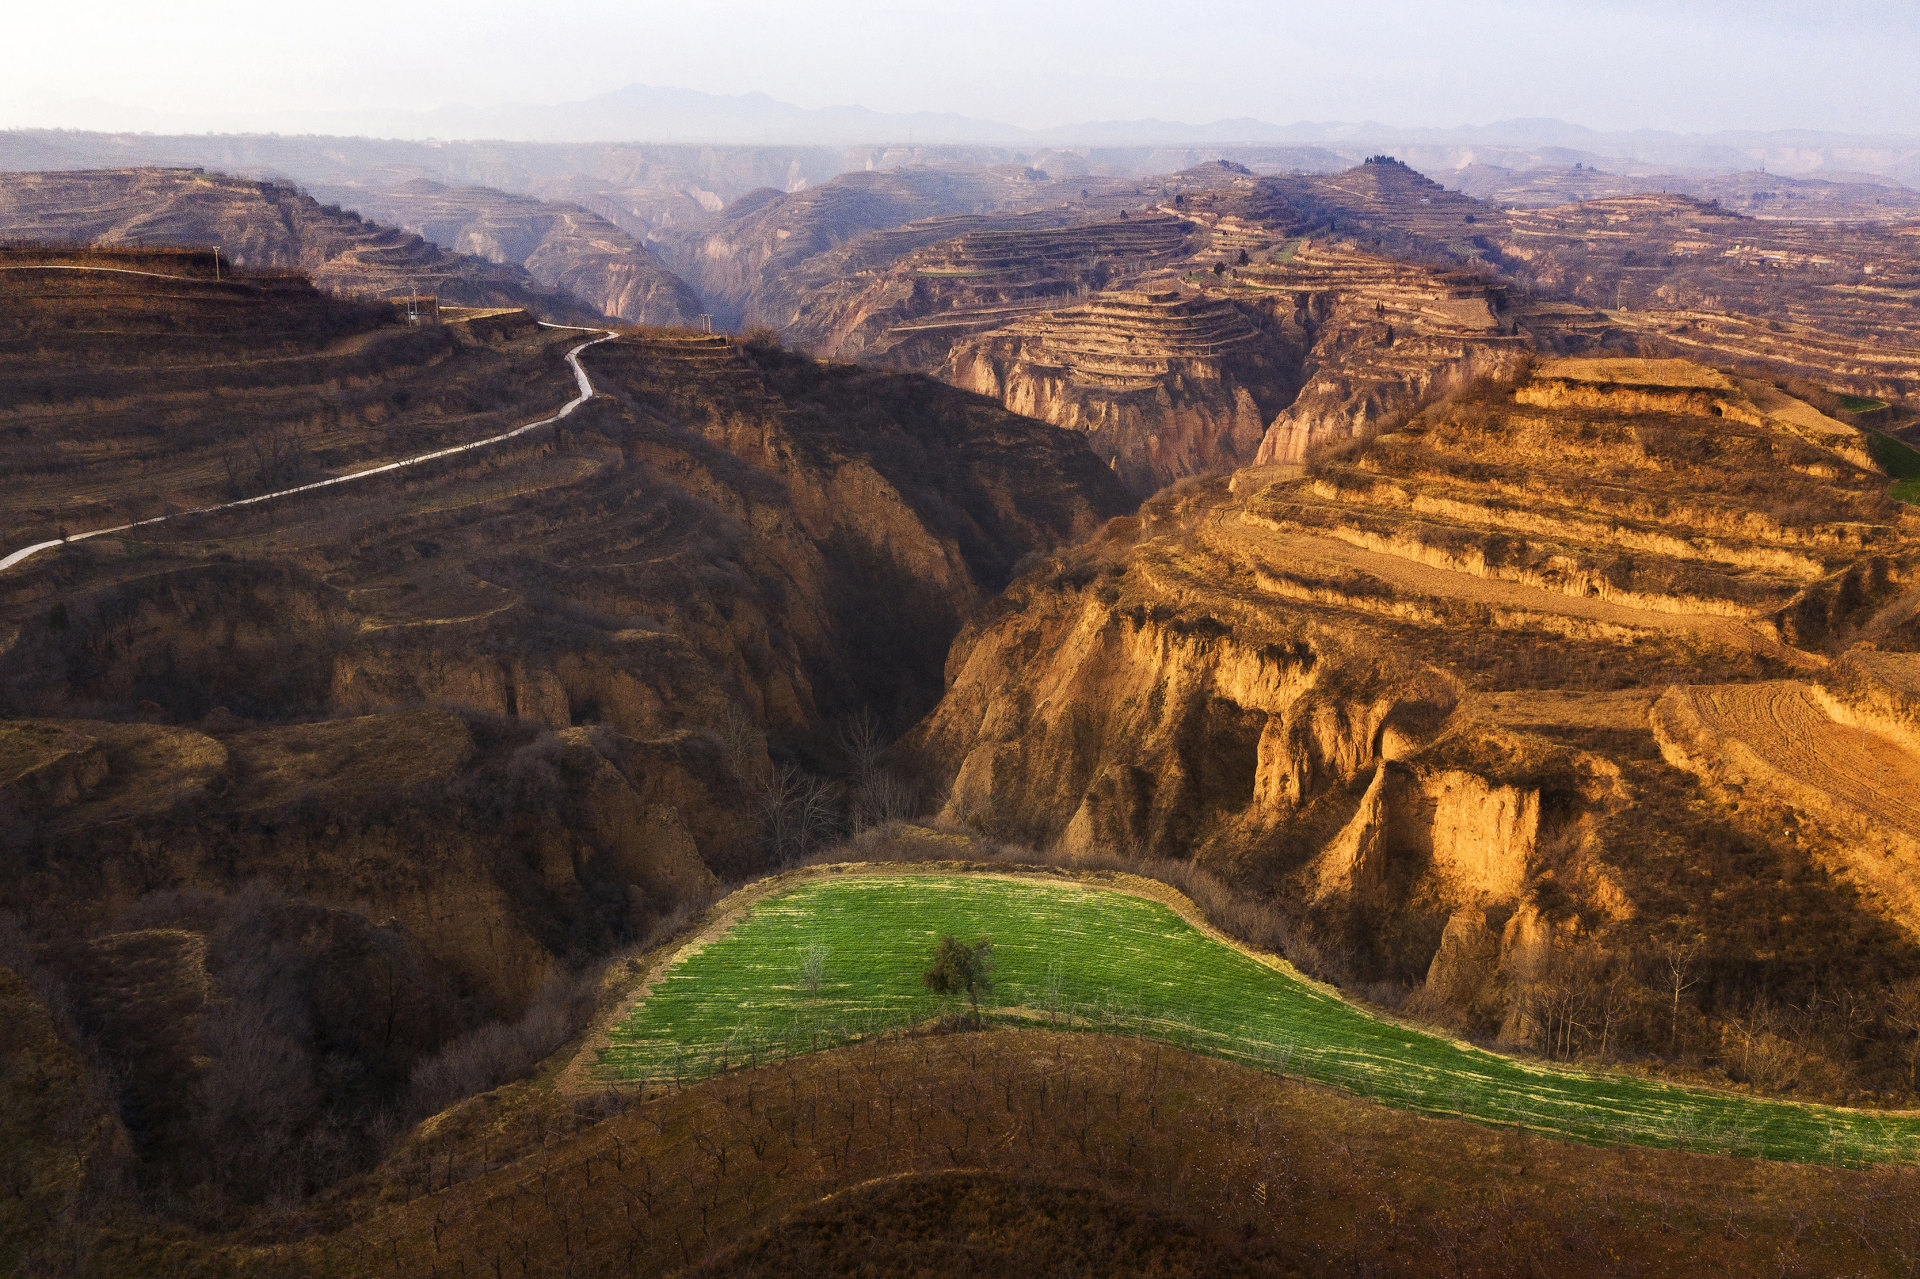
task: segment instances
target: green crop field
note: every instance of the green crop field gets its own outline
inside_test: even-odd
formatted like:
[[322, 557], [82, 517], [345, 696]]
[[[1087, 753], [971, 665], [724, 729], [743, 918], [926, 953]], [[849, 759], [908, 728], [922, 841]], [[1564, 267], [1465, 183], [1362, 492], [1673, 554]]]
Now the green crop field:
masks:
[[1894, 499], [1912, 504], [1920, 504], [1920, 453], [1904, 443], [1891, 437], [1869, 432], [1866, 437], [1873, 458], [1892, 481], [1888, 492]]
[[[992, 937], [997, 968], [989, 1013], [997, 1020], [1136, 1035], [1337, 1086], [1397, 1107], [1528, 1128], [1591, 1143], [1632, 1143], [1817, 1162], [1905, 1162], [1920, 1157], [1920, 1117], [1794, 1104], [1671, 1085], [1626, 1075], [1576, 1072], [1534, 1065], [1393, 1024], [1202, 934], [1163, 904], [1092, 885], [959, 875], [845, 875], [808, 881], [757, 904], [727, 933], [668, 970], [614, 1032], [598, 1063], [604, 1078], [685, 1080], [926, 1020], [957, 1005], [928, 996], [919, 979], [939, 934]], [[825, 960], [811, 989], [803, 971], [808, 951]]]
[[1873, 398], [1847, 394], [1839, 394], [1838, 399], [1842, 408], [1849, 413], [1865, 413], [1888, 407], [1886, 402]]

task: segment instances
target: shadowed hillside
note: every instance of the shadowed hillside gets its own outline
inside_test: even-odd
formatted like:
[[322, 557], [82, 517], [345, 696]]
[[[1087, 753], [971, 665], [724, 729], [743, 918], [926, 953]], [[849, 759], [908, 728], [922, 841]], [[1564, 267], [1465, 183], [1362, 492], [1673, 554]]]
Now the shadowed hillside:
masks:
[[[822, 365], [779, 349], [639, 331], [586, 353], [599, 395], [557, 429], [368, 481], [55, 547], [0, 578], [0, 627], [7, 649], [0, 773], [10, 857], [0, 877], [0, 908], [19, 913], [27, 954], [66, 987], [84, 1050], [110, 1062], [144, 1203], [211, 1222], [269, 1196], [302, 1198], [377, 1156], [396, 1125], [526, 1068], [576, 1029], [582, 971], [700, 906], [713, 886], [810, 850], [859, 815], [915, 802], [874, 791], [834, 728], [858, 719], [881, 747], [937, 697], [946, 646], [967, 610], [1001, 585], [1022, 557], [1086, 534], [1131, 503], [1078, 438], [927, 380]], [[543, 417], [571, 392], [556, 337], [537, 329], [478, 342], [458, 324], [407, 326], [289, 279], [190, 286], [134, 276], [11, 272], [0, 283], [23, 291], [10, 375], [27, 387], [90, 359], [111, 359], [120, 417], [94, 402], [96, 466], [63, 468], [33, 450], [74, 433], [28, 413], [7, 440], [59, 485], [91, 479], [103, 514], [144, 493], [158, 464], [182, 467], [162, 492], [187, 501], [224, 481], [216, 459], [282, 433], [295, 468], [345, 467], [482, 428], [449, 410], [467, 382], [498, 387], [503, 422]], [[289, 429], [272, 405], [352, 385], [340, 418]], [[155, 402], [201, 433], [198, 448], [148, 455]], [[242, 400], [255, 414], [219, 417], [225, 379], [267, 371]], [[212, 1203], [176, 1201], [192, 1185], [219, 1188]], [[119, 316], [110, 342], [93, 330], [103, 314]]]

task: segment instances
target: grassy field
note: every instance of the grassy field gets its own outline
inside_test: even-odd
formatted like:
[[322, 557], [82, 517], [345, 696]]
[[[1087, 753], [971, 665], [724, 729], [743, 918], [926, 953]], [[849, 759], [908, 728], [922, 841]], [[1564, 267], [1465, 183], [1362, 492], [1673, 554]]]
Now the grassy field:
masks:
[[1904, 443], [1889, 436], [1868, 432], [1867, 439], [1874, 459], [1893, 481], [1888, 492], [1894, 499], [1912, 504], [1920, 504], [1920, 453]]
[[[685, 1079], [831, 1045], [935, 1016], [955, 1006], [929, 996], [919, 980], [938, 935], [992, 936], [997, 964], [990, 1014], [997, 1019], [1136, 1035], [1345, 1088], [1393, 1106], [1527, 1128], [1591, 1143], [1630, 1143], [1816, 1162], [1875, 1163], [1920, 1158], [1920, 1118], [1800, 1105], [1669, 1085], [1628, 1076], [1546, 1069], [1391, 1024], [1202, 934], [1161, 903], [1098, 887], [973, 876], [860, 875], [812, 880], [757, 904], [729, 932], [668, 970], [614, 1033], [598, 1064], [605, 1078]], [[802, 971], [810, 947], [826, 947], [818, 986], [810, 990]]]
[[1849, 394], [1840, 394], [1838, 397], [1841, 408], [1850, 413], [1867, 413], [1888, 407], [1886, 402], [1877, 399]]

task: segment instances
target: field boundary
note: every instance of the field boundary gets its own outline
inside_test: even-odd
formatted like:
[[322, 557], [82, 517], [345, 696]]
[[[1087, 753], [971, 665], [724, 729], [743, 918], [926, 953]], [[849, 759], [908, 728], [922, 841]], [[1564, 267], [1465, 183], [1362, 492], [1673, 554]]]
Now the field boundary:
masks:
[[[1741, 1128], [1734, 1136], [1749, 1141], [1785, 1112], [1801, 1114], [1801, 1123], [1819, 1127], [1823, 1117], [1851, 1116], [1874, 1126], [1910, 1124], [1920, 1112], [1845, 1107], [1669, 1080], [1643, 1072], [1572, 1067], [1503, 1054], [1357, 1002], [1330, 985], [1307, 977], [1285, 959], [1234, 940], [1206, 921], [1190, 898], [1169, 885], [1128, 872], [1057, 867], [1016, 867], [954, 859], [940, 862], [858, 862], [799, 868], [756, 881], [721, 899], [691, 937], [660, 949], [643, 979], [603, 1014], [556, 1079], [556, 1085], [581, 1092], [619, 1086], [619, 1081], [602, 1075], [598, 1066], [615, 1030], [629, 1022], [664, 977], [729, 933], [757, 904], [822, 881], [857, 878], [979, 878], [1029, 886], [1108, 891], [1148, 901], [1167, 910], [1201, 936], [1384, 1029], [1403, 1032], [1495, 1064], [1513, 1076], [1533, 1076], [1557, 1090], [1587, 1085], [1649, 1089], [1715, 1108], [1751, 1106], [1773, 1111], [1776, 1119], [1715, 1120]], [[1478, 1109], [1438, 1107], [1332, 1079], [1318, 1081], [1372, 1102], [1417, 1113], [1446, 1114], [1497, 1126], [1511, 1122], [1556, 1138], [1602, 1144], [1692, 1145], [1716, 1139], [1707, 1129], [1666, 1140], [1664, 1129], [1601, 1138], [1530, 1118], [1496, 1117]], [[1806, 1155], [1775, 1153], [1764, 1147], [1749, 1152], [1768, 1158], [1805, 1159]], [[1814, 1162], [1848, 1161], [1837, 1143], [1829, 1157], [1814, 1154]], [[1135, 1034], [1110, 1022], [1102, 1033]], [[1864, 1156], [1867, 1162], [1882, 1162], [1890, 1156], [1884, 1152]], [[995, 1012], [1019, 1016], [1021, 1009], [1005, 1008]], [[1885, 1139], [1862, 1134], [1874, 1147]], [[1514, 1097], [1529, 1097], [1524, 1084]], [[1911, 1158], [1909, 1149], [1894, 1159]]]

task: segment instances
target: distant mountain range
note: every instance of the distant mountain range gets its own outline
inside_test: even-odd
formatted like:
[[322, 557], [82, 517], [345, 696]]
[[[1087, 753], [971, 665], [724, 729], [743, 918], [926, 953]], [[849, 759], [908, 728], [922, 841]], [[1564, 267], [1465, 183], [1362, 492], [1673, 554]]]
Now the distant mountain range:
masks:
[[858, 106], [805, 108], [758, 93], [719, 95], [684, 89], [635, 85], [573, 102], [444, 108], [422, 111], [378, 110], [288, 113], [249, 119], [172, 116], [94, 101], [0, 104], [0, 117], [46, 126], [175, 133], [244, 132], [424, 139], [581, 143], [633, 142], [845, 147], [879, 144], [972, 145], [1008, 148], [1319, 148], [1349, 156], [1375, 149], [1391, 151], [1425, 169], [1455, 169], [1479, 162], [1523, 169], [1601, 163], [1615, 172], [1738, 172], [1761, 168], [1790, 175], [1871, 174], [1920, 186], [1920, 136], [1865, 136], [1801, 130], [1696, 134], [1657, 131], [1603, 132], [1555, 119], [1520, 119], [1460, 127], [1405, 127], [1373, 122], [1304, 122], [1280, 125], [1246, 117], [1194, 124], [1153, 119], [1090, 122], [1033, 130], [949, 113], [885, 113]]

